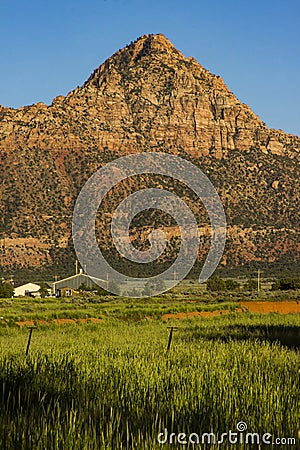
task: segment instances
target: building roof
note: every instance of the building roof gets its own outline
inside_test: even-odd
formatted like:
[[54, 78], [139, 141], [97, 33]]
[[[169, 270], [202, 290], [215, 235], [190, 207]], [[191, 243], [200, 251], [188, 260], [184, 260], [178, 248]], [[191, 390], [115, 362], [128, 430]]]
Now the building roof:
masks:
[[53, 287], [55, 288], [58, 284], [63, 282], [72, 281], [76, 279], [77, 278], [82, 277], [90, 280], [94, 283], [97, 284], [97, 281], [105, 282], [104, 280], [99, 278], [93, 277], [83, 273], [79, 273], [74, 275], [57, 281], [53, 282]]
[[26, 284], [19, 286], [18, 286], [14, 289], [25, 289], [29, 291], [31, 290], [32, 291], [40, 289], [40, 285], [33, 283], [26, 283]]

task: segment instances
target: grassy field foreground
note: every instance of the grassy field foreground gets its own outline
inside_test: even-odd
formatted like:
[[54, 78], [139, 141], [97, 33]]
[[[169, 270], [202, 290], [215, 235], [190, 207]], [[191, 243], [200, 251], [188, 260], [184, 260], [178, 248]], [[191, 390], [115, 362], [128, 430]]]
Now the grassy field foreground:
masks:
[[[37, 327], [33, 332], [29, 355], [25, 357], [28, 329], [6, 324], [0, 328], [0, 448], [4, 450], [21, 449], [53, 450], [118, 449], [199, 448], [265, 448], [258, 445], [208, 444], [206, 435], [201, 445], [201, 434], [213, 432], [218, 438], [230, 430], [236, 432], [238, 422], [245, 422], [249, 433], [271, 433], [273, 438], [297, 438], [299, 426], [300, 373], [299, 340], [299, 315], [258, 315], [242, 313], [210, 318], [198, 318], [164, 323], [153, 315], [149, 318], [147, 313], [138, 320], [124, 320], [116, 317], [114, 313], [98, 324], [86, 323], [59, 326], [51, 325]], [[199, 434], [200, 444], [160, 444], [157, 438], [166, 429], [171, 433]], [[166, 353], [170, 324], [179, 327], [174, 334], [170, 352]], [[162, 308], [154, 302], [143, 306], [147, 309]], [[297, 448], [298, 442], [294, 446], [282, 445], [275, 448]]]

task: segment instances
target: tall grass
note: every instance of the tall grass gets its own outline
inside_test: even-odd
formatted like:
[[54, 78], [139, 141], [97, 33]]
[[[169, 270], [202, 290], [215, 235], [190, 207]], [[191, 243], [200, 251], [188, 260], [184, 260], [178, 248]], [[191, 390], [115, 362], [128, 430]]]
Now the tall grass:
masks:
[[[158, 321], [137, 323], [109, 322], [98, 325], [63, 326], [59, 328], [34, 330], [29, 359], [24, 357], [27, 334], [24, 330], [8, 329], [9, 336], [0, 336], [0, 448], [4, 450], [41, 450], [118, 449], [154, 450], [158, 448], [157, 435], [166, 428], [170, 432], [181, 433], [227, 432], [235, 429], [238, 421], [246, 421], [249, 431], [287, 437], [297, 435], [299, 422], [300, 360], [298, 352], [264, 339], [238, 340], [228, 332], [230, 325], [242, 325], [244, 334], [247, 326], [269, 324], [280, 325], [281, 318], [255, 318], [242, 316], [233, 318], [221, 317], [194, 322], [185, 320], [179, 324], [180, 330], [175, 334], [170, 353], [166, 355], [168, 332], [166, 325]], [[284, 317], [281, 324], [295, 326], [296, 319]], [[209, 339], [208, 329], [218, 331], [213, 339]], [[223, 336], [228, 339], [219, 339], [223, 326]], [[182, 448], [177, 444], [171, 448]], [[210, 445], [211, 449], [219, 447]]]

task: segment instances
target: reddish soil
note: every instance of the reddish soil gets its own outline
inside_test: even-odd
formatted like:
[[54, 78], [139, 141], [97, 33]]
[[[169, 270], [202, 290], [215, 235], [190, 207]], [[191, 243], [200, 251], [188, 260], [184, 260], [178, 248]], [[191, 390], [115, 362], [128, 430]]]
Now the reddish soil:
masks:
[[[270, 313], [289, 314], [293, 314], [300, 313], [300, 302], [294, 301], [275, 302], [267, 301], [255, 301], [251, 302], [241, 302], [241, 308], [236, 308], [234, 313], [239, 313], [246, 312], [267, 314]], [[228, 314], [233, 313], [229, 310], [215, 310], [217, 311], [187, 312], [185, 313], [183, 312], [171, 314], [166, 314], [162, 315], [162, 320], [175, 319], [183, 319], [197, 317], [211, 317], [220, 315], [224, 314]]]
[[77, 321], [74, 319], [53, 319], [52, 322], [59, 325], [66, 324], [75, 324]]
[[254, 302], [241, 302], [242, 307], [250, 312], [255, 313], [270, 313], [291, 314], [300, 313], [300, 302], [294, 301], [274, 302], [266, 301], [264, 302], [256, 301]]
[[24, 321], [16, 322], [17, 325], [21, 327], [24, 326], [32, 327], [36, 325], [35, 324], [33, 321], [27, 320], [28, 321]]
[[77, 322], [82, 323], [88, 323], [86, 322], [95, 323], [100, 323], [104, 320], [97, 318], [81, 318], [77, 320]]
[[99, 323], [103, 321], [103, 319], [95, 318], [89, 318], [91, 319], [86, 319], [93, 323]]

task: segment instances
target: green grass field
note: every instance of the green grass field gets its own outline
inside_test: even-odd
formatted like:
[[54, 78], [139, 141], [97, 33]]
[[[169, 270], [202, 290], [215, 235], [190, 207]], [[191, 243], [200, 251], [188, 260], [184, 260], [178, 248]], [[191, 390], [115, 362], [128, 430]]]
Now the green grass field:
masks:
[[[166, 297], [134, 301], [109, 297], [102, 299], [39, 299], [0, 300], [0, 379], [0, 448], [4, 450], [26, 449], [49, 450], [121, 449], [152, 450], [163, 448], [229, 448], [299, 448], [300, 356], [299, 315], [257, 315], [246, 313], [236, 313], [210, 318], [197, 318], [167, 322], [161, 321], [161, 315], [167, 312], [225, 309], [234, 311], [238, 300], [222, 303], [220, 299], [181, 301], [177, 298]], [[207, 435], [201, 445], [202, 433], [214, 433], [217, 439], [230, 430], [237, 432], [237, 423], [242, 421], [247, 424], [247, 431], [238, 434], [238, 440], [245, 439], [247, 433], [272, 434], [272, 438], [297, 438], [296, 444], [271, 446], [223, 443], [207, 444]], [[173, 443], [159, 444], [157, 436], [166, 429], [171, 433], [199, 434], [200, 444], [190, 444]], [[54, 325], [50, 319], [59, 317], [63, 318], [90, 317], [103, 318], [101, 323], [80, 323], [73, 325]], [[28, 358], [25, 355], [29, 331], [26, 326], [19, 328], [16, 321], [48, 319], [50, 324], [38, 325], [33, 331]], [[174, 333], [170, 351], [166, 352], [170, 324], [179, 328]]]

